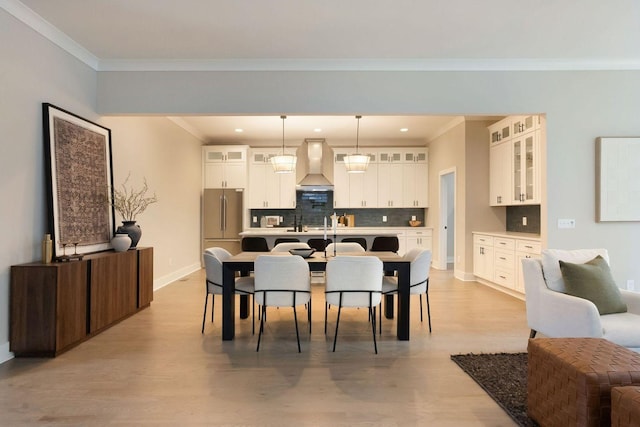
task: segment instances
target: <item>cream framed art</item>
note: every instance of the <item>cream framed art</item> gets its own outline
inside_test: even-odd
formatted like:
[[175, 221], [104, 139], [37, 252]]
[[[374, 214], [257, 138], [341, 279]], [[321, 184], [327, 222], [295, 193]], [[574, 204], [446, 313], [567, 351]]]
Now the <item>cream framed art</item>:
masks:
[[596, 141], [596, 221], [600, 222], [613, 221], [640, 221], [640, 179], [638, 174], [640, 170], [640, 137], [598, 137]]
[[109, 129], [48, 103], [43, 103], [43, 128], [48, 184], [48, 228], [53, 240], [53, 258], [60, 260], [72, 259], [77, 255], [110, 249], [114, 230], [114, 211], [109, 202], [109, 193], [113, 188], [111, 145], [111, 133]]

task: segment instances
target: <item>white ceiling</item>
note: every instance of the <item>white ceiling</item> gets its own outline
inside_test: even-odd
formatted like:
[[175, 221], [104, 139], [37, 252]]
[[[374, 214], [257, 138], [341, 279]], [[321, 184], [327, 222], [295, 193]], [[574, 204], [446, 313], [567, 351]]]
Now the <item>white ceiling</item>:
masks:
[[[534, 1], [488, 0], [235, 0], [0, 0], [0, 6], [97, 70], [182, 69], [282, 70], [373, 69], [413, 70], [418, 69], [456, 70], [463, 69], [640, 69], [640, 0], [540, 0]], [[174, 119], [204, 142], [257, 144], [261, 141], [282, 139], [282, 123], [278, 116], [268, 117], [183, 117]], [[361, 120], [361, 139], [401, 139], [409, 144], [417, 140], [428, 141], [461, 117], [371, 116]], [[356, 119], [352, 116], [303, 117], [290, 115], [285, 124], [286, 140], [316, 137], [331, 139], [354, 139]], [[234, 128], [244, 128], [243, 134], [234, 133]], [[410, 128], [408, 133], [399, 133], [401, 127]], [[313, 128], [323, 128], [323, 133], [313, 132]]]

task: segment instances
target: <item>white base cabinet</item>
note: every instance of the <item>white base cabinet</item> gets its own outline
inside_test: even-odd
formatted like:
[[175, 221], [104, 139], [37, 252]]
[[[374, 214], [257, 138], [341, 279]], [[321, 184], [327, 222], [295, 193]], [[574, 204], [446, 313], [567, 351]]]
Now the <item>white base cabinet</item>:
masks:
[[493, 235], [478, 233], [474, 233], [474, 252], [473, 263], [475, 276], [486, 281], [519, 294], [525, 293], [522, 269], [522, 258], [541, 258], [541, 241], [536, 238], [529, 238], [511, 237], [497, 234]]

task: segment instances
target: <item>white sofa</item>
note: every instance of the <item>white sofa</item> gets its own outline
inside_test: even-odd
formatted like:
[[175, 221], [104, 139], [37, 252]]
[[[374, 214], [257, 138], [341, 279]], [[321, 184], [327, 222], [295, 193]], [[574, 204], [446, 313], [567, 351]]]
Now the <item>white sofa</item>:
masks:
[[[524, 259], [523, 264], [526, 298], [526, 311], [528, 324], [531, 329], [531, 338], [538, 332], [548, 337], [591, 337], [604, 338], [617, 344], [640, 352], [640, 294], [620, 289], [622, 297], [627, 306], [627, 313], [621, 313], [600, 315], [595, 304], [588, 300], [569, 295], [549, 288], [546, 280], [553, 281], [555, 272], [551, 271], [543, 271], [543, 261], [535, 259]], [[608, 255], [605, 250], [582, 250], [580, 251], [555, 251], [561, 260], [563, 252], [570, 254], [565, 260], [569, 262], [585, 262], [604, 251], [604, 258], [608, 261]], [[546, 259], [547, 270], [553, 269], [548, 258]]]

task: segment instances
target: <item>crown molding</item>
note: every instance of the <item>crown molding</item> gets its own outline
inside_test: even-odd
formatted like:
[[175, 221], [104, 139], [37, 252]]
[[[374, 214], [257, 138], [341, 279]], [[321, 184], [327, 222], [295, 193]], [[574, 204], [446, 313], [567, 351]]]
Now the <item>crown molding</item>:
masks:
[[0, 0], [0, 7], [13, 16], [55, 44], [93, 69], [98, 71], [99, 59], [56, 27], [19, 1], [15, 0]]
[[598, 71], [621, 70], [640, 70], [640, 60], [621, 59], [492, 59], [476, 59], [259, 59], [191, 60], [99, 60], [98, 71]]
[[174, 116], [167, 116], [166, 118], [185, 131], [193, 136], [201, 142], [205, 143], [207, 138], [205, 134], [201, 132], [196, 128], [187, 123], [183, 118]]

